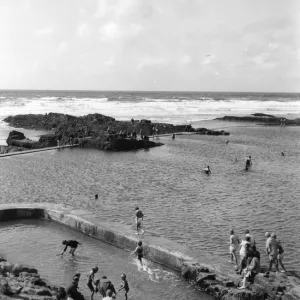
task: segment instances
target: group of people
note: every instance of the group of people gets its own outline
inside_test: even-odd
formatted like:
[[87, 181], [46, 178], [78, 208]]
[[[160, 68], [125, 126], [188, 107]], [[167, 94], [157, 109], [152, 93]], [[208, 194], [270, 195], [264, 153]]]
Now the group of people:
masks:
[[[126, 274], [121, 274], [121, 278], [122, 282], [117, 292], [114, 286], [111, 281], [104, 276], [100, 279], [95, 280], [95, 274], [98, 272], [99, 268], [95, 265], [87, 275], [87, 285], [91, 293], [91, 300], [93, 300], [94, 294], [99, 292], [102, 296], [104, 300], [110, 300], [115, 298], [118, 292], [124, 289], [125, 293], [124, 295], [126, 300], [129, 290], [129, 285], [127, 279]], [[78, 287], [81, 274], [77, 273], [73, 276], [71, 284], [67, 287], [66, 292], [69, 300], [84, 300], [84, 296], [78, 291], [79, 285]], [[75, 240], [65, 240], [61, 243], [66, 246], [61, 255], [62, 256], [69, 246], [70, 248], [70, 253], [74, 258], [74, 253], [80, 243]], [[141, 265], [143, 265], [143, 250], [144, 252], [142, 241], [138, 241], [136, 249], [130, 255], [136, 255]]]
[[[94, 294], [99, 292], [103, 299], [104, 300], [110, 300], [115, 299], [117, 293], [124, 289], [125, 293], [125, 299], [127, 300], [127, 295], [129, 291], [129, 286], [125, 273], [121, 274], [121, 278], [122, 282], [117, 292], [114, 286], [110, 280], [106, 276], [102, 276], [101, 280], [99, 279], [95, 280], [95, 275], [99, 270], [96, 265], [87, 275], [87, 285], [91, 293], [91, 300], [93, 300]], [[79, 287], [79, 282], [81, 274], [77, 273], [73, 276], [71, 284], [67, 287], [66, 292], [68, 299], [66, 300], [84, 300], [84, 296], [78, 291]]]
[[[230, 252], [230, 263], [234, 263], [236, 266], [236, 270], [237, 274], [243, 275], [242, 285], [239, 289], [245, 289], [248, 281], [252, 281], [257, 274], [261, 272], [260, 259], [260, 253], [257, 249], [256, 242], [249, 230], [245, 230], [245, 234], [244, 238], [240, 241], [239, 237], [234, 233], [234, 229], [230, 231], [230, 244], [229, 248]], [[270, 261], [269, 266], [269, 271], [263, 275], [268, 277], [268, 272], [272, 271], [273, 264], [275, 264], [276, 272], [280, 272], [278, 267], [280, 263], [282, 270], [281, 272], [287, 272], [282, 262], [283, 258], [283, 254], [284, 250], [279, 240], [276, 239], [276, 234], [272, 233], [266, 232], [265, 236], [267, 237], [265, 251], [268, 256]], [[237, 253], [238, 249], [239, 251], [240, 260], [238, 264]]]

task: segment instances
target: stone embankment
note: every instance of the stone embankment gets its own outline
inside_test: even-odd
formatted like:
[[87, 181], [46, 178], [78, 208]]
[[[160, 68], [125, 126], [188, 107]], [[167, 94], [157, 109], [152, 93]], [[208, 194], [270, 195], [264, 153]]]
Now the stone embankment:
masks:
[[[231, 270], [225, 266], [214, 267], [207, 264], [198, 262], [188, 248], [166, 239], [147, 232], [145, 236], [141, 237], [144, 245], [144, 253], [146, 258], [153, 261], [169, 267], [181, 273], [182, 278], [192, 282], [201, 290], [211, 295], [216, 299], [225, 300], [241, 299], [242, 300], [261, 300], [265, 299], [278, 300], [300, 300], [300, 281], [298, 278], [281, 273], [270, 273], [270, 277], [265, 277], [260, 274], [256, 276], [254, 282], [245, 290], [238, 290], [241, 278]], [[76, 210], [59, 205], [43, 203], [44, 204], [12, 204], [0, 205], [0, 220], [9, 220], [19, 218], [40, 218], [53, 221], [69, 227], [110, 244], [126, 250], [131, 251], [135, 248], [138, 240], [133, 228], [120, 223], [106, 222], [100, 220], [92, 213], [81, 210]]]
[[261, 125], [284, 126], [299, 126], [300, 124], [300, 118], [294, 119], [287, 119], [282, 117], [278, 117], [271, 115], [260, 113], [256, 113], [248, 116], [225, 116], [221, 118], [216, 118], [215, 120], [227, 121], [236, 122], [249, 122], [256, 123]]
[[51, 285], [46, 281], [40, 277], [37, 270], [33, 268], [27, 267], [23, 265], [6, 261], [3, 257], [0, 257], [0, 298], [4, 300], [11, 299], [38, 300], [58, 300], [66, 298], [66, 293], [64, 288]]

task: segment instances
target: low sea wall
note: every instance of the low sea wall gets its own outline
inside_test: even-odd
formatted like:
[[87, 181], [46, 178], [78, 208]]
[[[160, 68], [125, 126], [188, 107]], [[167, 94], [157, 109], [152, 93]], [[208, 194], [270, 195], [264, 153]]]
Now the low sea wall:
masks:
[[97, 239], [128, 251], [134, 250], [139, 239], [143, 240], [144, 250], [144, 256], [148, 259], [178, 271], [184, 279], [194, 281], [197, 286], [203, 291], [215, 297], [215, 299], [229, 300], [233, 299], [258, 300], [266, 299], [287, 300], [293, 300], [300, 299], [300, 280], [292, 276], [280, 273], [280, 274], [271, 273], [268, 278], [257, 274], [254, 282], [249, 289], [243, 290], [237, 289], [241, 278], [229, 269], [220, 267], [217, 269], [204, 263], [198, 263], [188, 248], [170, 240], [148, 232], [142, 236], [137, 236], [133, 227], [127, 226], [120, 223], [103, 221], [93, 213], [79, 209], [63, 206], [59, 204], [43, 203], [26, 204], [22, 203], [15, 204], [4, 204], [0, 205], [0, 221], [6, 221], [14, 219], [29, 218], [36, 218], [50, 220], [71, 228]]

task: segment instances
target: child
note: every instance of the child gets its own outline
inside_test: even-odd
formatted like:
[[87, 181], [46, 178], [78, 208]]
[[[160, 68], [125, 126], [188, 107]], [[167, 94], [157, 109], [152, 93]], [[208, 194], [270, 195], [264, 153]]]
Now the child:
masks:
[[127, 295], [129, 291], [129, 286], [126, 278], [126, 274], [123, 273], [121, 276], [121, 278], [123, 281], [123, 283], [117, 292], [118, 292], [123, 289], [125, 290], [125, 299], [127, 300]]
[[137, 254], [137, 257], [141, 264], [142, 265], [143, 265], [142, 261], [143, 255], [143, 250], [142, 241], [140, 241], [139, 240], [138, 245], [134, 251], [133, 250], [132, 254]]
[[91, 292], [91, 300], [93, 300], [93, 296], [95, 292], [95, 290], [93, 284], [93, 282], [96, 286], [95, 280], [94, 282], [94, 277], [95, 273], [99, 272], [98, 271], [98, 267], [96, 266], [87, 274], [88, 278], [87, 286], [88, 286]]
[[282, 268], [284, 270], [280, 271], [284, 273], [286, 272], [286, 270], [282, 262], [282, 261], [284, 257], [283, 255], [284, 251], [284, 250], [280, 242], [280, 240], [278, 240], [278, 254], [277, 259], [279, 264]]

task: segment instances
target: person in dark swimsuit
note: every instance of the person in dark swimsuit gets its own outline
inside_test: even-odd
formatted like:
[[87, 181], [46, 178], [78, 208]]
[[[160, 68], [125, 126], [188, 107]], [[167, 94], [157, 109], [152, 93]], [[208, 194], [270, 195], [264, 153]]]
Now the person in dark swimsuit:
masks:
[[74, 257], [74, 253], [78, 246], [79, 245], [81, 245], [78, 241], [74, 240], [65, 240], [61, 243], [66, 246], [65, 247], [61, 255], [65, 254], [64, 253], [67, 249], [69, 247], [71, 248], [69, 253]]
[[98, 267], [96, 266], [88, 273], [87, 277], [88, 275], [88, 280], [87, 285], [89, 288], [91, 292], [91, 300], [93, 300], [93, 296], [95, 292], [95, 290], [93, 284], [93, 282], [96, 286], [95, 280], [94, 282], [94, 277], [95, 273], [99, 272], [98, 271]]
[[123, 283], [117, 292], [118, 292], [123, 289], [125, 290], [125, 299], [127, 300], [127, 295], [129, 291], [129, 286], [126, 278], [126, 274], [123, 273], [121, 276], [121, 278], [123, 281]]
[[137, 234], [139, 234], [139, 229], [143, 235], [144, 232], [141, 227], [142, 227], [142, 223], [144, 215], [143, 212], [138, 208], [140, 207], [136, 207], [136, 216]]
[[143, 255], [143, 250], [142, 241], [140, 241], [139, 240], [138, 245], [134, 251], [133, 250], [132, 254], [136, 254], [139, 261], [140, 261], [141, 265], [143, 265], [142, 261]]

